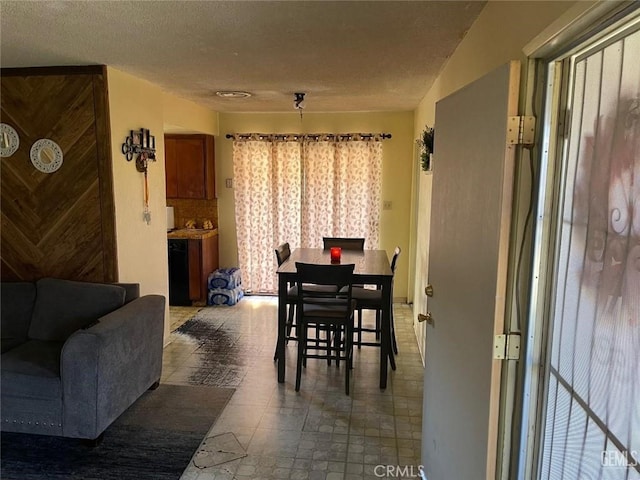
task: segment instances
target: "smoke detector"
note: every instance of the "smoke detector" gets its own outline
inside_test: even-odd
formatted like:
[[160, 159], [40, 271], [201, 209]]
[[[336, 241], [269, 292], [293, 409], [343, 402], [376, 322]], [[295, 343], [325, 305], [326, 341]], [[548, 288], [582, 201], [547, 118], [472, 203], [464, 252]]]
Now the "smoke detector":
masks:
[[250, 97], [253, 95], [249, 92], [243, 91], [217, 91], [215, 92], [218, 97], [225, 98], [233, 98], [231, 99], [244, 98]]

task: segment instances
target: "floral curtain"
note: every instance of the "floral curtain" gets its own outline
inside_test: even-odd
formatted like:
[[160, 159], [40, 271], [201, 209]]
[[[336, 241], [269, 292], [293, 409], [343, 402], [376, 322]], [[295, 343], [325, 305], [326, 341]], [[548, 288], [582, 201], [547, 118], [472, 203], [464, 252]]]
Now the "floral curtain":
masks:
[[275, 271], [275, 258], [274, 247], [284, 239], [293, 245], [300, 245], [300, 226], [301, 170], [300, 156], [301, 144], [293, 142], [235, 141], [233, 148], [235, 210], [239, 266], [242, 271], [244, 290], [256, 292], [272, 292], [277, 290]]
[[287, 241], [293, 249], [299, 247], [322, 247], [322, 236], [342, 236], [365, 237], [365, 248], [374, 249], [379, 247], [379, 221], [381, 198], [382, 147], [379, 141], [316, 141], [276, 140], [235, 140], [233, 147], [235, 205], [239, 266], [242, 271], [244, 288], [248, 291], [269, 293], [277, 290], [276, 268], [274, 247]]
[[379, 245], [379, 223], [381, 198], [382, 146], [381, 142], [361, 141], [347, 141], [345, 142], [307, 142], [304, 146], [304, 191], [301, 233], [303, 247], [321, 247], [323, 236], [365, 237], [365, 248], [376, 249]]

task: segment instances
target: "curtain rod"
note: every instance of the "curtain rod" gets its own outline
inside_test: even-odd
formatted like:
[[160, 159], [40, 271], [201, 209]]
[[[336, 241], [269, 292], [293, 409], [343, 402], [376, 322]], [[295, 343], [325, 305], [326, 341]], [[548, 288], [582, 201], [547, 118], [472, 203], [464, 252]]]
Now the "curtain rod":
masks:
[[274, 134], [252, 133], [237, 133], [233, 134], [226, 134], [226, 138], [236, 141], [327, 141], [366, 141], [368, 140], [379, 141], [392, 138], [391, 133], [356, 133], [334, 134], [327, 133], [307, 134]]

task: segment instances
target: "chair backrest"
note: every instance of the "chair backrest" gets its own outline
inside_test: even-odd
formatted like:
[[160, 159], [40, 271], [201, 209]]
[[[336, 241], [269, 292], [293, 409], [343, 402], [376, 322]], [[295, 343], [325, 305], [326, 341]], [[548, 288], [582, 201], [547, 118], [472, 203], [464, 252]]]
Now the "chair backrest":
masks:
[[360, 251], [364, 250], [365, 238], [341, 237], [323, 237], [324, 250], [330, 249], [332, 247], [340, 247], [345, 250]]
[[[296, 279], [299, 295], [299, 303], [313, 304], [314, 303], [325, 304], [329, 300], [332, 305], [342, 305], [349, 306], [351, 303], [353, 276], [355, 265], [351, 264], [330, 265], [326, 264], [312, 264], [296, 262], [296, 268], [297, 272]], [[335, 286], [337, 290], [327, 289], [318, 289], [313, 287], [318, 285], [327, 286]], [[336, 291], [340, 291], [340, 295], [336, 295]]]
[[394, 251], [394, 254], [392, 258], [391, 265], [391, 270], [393, 274], [395, 274], [397, 263], [398, 258], [401, 252], [401, 250], [399, 246], [397, 246]]
[[291, 252], [289, 243], [284, 243], [280, 245], [275, 249], [275, 250], [278, 266], [282, 266], [280, 265], [290, 258]]

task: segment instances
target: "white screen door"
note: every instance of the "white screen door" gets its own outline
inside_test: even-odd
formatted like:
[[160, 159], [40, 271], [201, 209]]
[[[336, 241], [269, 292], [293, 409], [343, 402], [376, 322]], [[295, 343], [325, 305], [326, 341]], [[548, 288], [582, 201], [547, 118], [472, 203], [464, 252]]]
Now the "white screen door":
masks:
[[548, 245], [540, 245], [537, 256], [541, 264], [549, 257], [548, 279], [540, 289], [547, 300], [538, 300], [541, 316], [532, 321], [548, 323], [548, 341], [544, 380], [545, 388], [540, 397], [541, 428], [538, 434], [539, 451], [533, 478], [575, 480], [635, 480], [640, 478], [640, 19], [633, 20], [603, 38], [584, 44], [562, 60], [550, 64], [549, 84], [564, 92], [557, 108], [559, 123], [564, 125], [557, 140], [560, 161], [549, 160], [550, 165], [559, 164], [558, 173], [543, 187], [542, 206], [551, 200], [553, 221]]
[[494, 335], [503, 332], [515, 147], [508, 146], [506, 137], [508, 117], [517, 115], [520, 62], [511, 62], [438, 102], [436, 108], [436, 126], [429, 255], [429, 281], [435, 291], [428, 304], [434, 323], [427, 327], [423, 418], [422, 461], [428, 480], [438, 480], [495, 478], [495, 472], [501, 360], [493, 360]]

